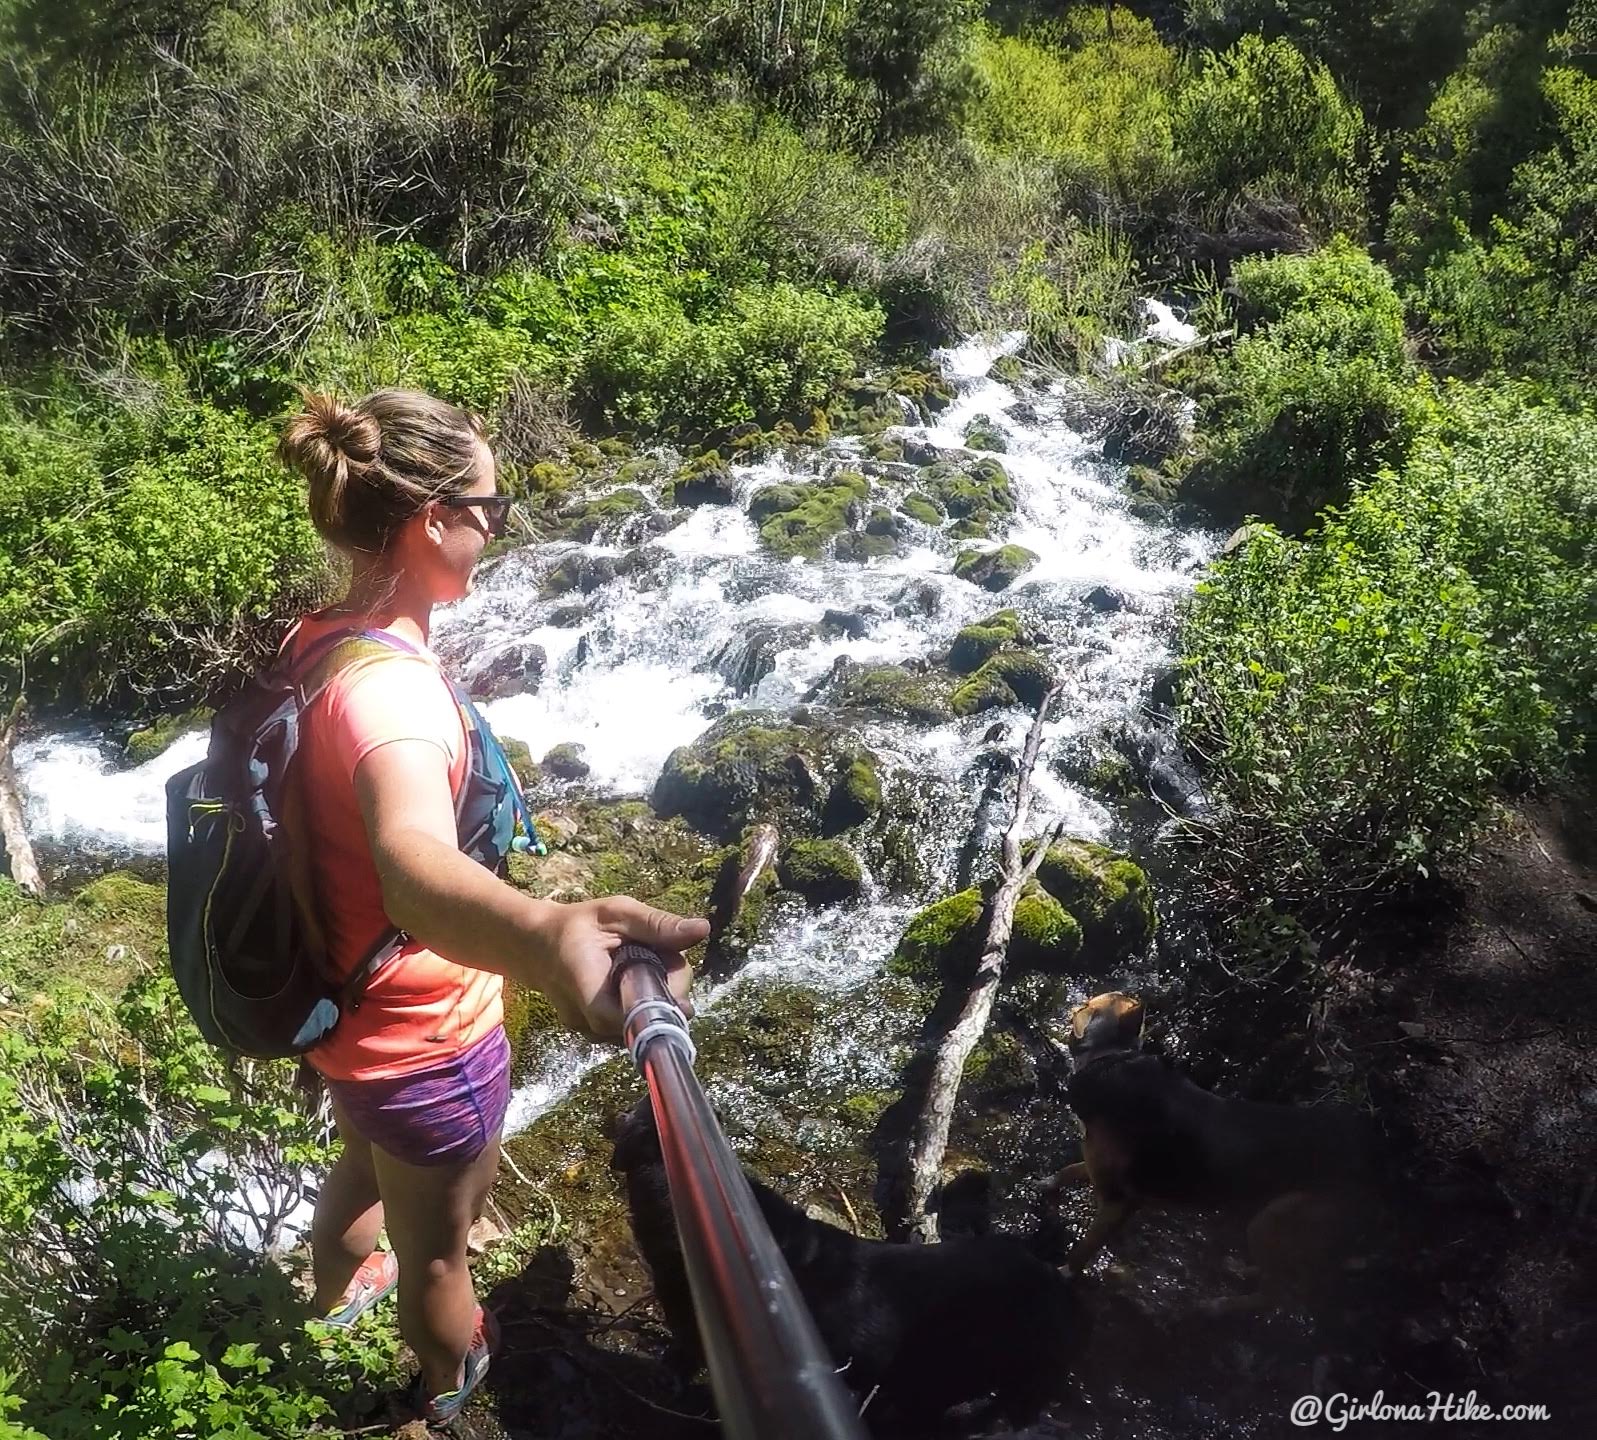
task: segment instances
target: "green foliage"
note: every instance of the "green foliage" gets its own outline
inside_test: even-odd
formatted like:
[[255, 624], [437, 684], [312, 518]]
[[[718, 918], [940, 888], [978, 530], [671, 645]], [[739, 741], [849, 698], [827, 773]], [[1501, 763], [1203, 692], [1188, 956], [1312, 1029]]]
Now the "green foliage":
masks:
[[323, 568], [322, 551], [308, 520], [298, 484], [270, 458], [271, 434], [248, 419], [204, 406], [178, 404], [142, 429], [62, 438], [51, 426], [0, 414], [0, 656], [11, 666], [27, 655], [31, 683], [40, 693], [77, 701], [129, 696], [132, 681], [155, 693], [192, 694], [217, 678], [207, 665], [225, 666], [248, 648], [256, 629], [314, 590]]
[[1180, 89], [1173, 118], [1174, 143], [1185, 173], [1199, 180], [1204, 191], [1220, 209], [1247, 193], [1296, 201], [1308, 215], [1329, 230], [1349, 226], [1361, 216], [1365, 126], [1358, 108], [1342, 95], [1326, 66], [1307, 58], [1289, 42], [1245, 35], [1228, 52], [1205, 55], [1198, 75]]
[[986, 145], [1022, 156], [1042, 156], [1058, 163], [1070, 190], [1094, 194], [1127, 210], [1150, 204], [1170, 189], [1175, 167], [1171, 114], [1181, 72], [1176, 54], [1159, 39], [1150, 21], [1123, 11], [1117, 16], [1113, 38], [1106, 35], [1101, 10], [1074, 11], [1055, 27], [1035, 30], [1022, 37], [983, 32], [975, 53], [985, 92], [970, 126]]
[[860, 367], [866, 350], [880, 337], [883, 321], [879, 308], [847, 294], [801, 289], [787, 282], [732, 291], [723, 310], [696, 321], [681, 309], [664, 303], [613, 315], [596, 339], [586, 364], [585, 382], [607, 414], [634, 424], [671, 431], [724, 427], [746, 421], [770, 422], [802, 414], [825, 401], [837, 384]]
[[[1541, 73], [1540, 88], [1551, 141], [1513, 167], [1506, 196], [1480, 236], [1467, 231], [1465, 215], [1444, 214], [1452, 226], [1448, 241], [1433, 240], [1430, 259], [1418, 286], [1418, 301], [1437, 340], [1457, 369], [1475, 375], [1491, 369], [1574, 382], [1590, 374], [1597, 332], [1592, 310], [1597, 293], [1597, 79], [1572, 67], [1554, 66]], [[1412, 199], [1398, 219], [1411, 229], [1404, 238], [1417, 257], [1424, 255], [1424, 236], [1417, 231], [1419, 203]], [[1469, 196], [1448, 195], [1451, 210], [1461, 210]]]
[[1138, 289], [1138, 269], [1126, 237], [1102, 225], [1082, 225], [1071, 220], [1052, 228], [1051, 238], [1028, 241], [1011, 262], [1002, 264], [990, 283], [989, 298], [1000, 321], [1027, 329], [1032, 354], [1069, 368], [1080, 368], [1100, 354], [1105, 336], [1129, 333]]
[[[0, 1404], [56, 1440], [206, 1435], [288, 1440], [313, 1432], [373, 1399], [373, 1387], [391, 1381], [397, 1360], [398, 1336], [380, 1321], [355, 1336], [309, 1332], [305, 1304], [274, 1259], [284, 1221], [301, 1201], [309, 1172], [328, 1163], [331, 1128], [321, 1107], [307, 1108], [288, 1065], [230, 1064], [198, 1038], [169, 976], [139, 975], [116, 1006], [83, 997], [40, 997], [0, 1035], [0, 1216], [11, 1250], [0, 1278], [0, 1365], [16, 1377]], [[49, 925], [48, 915], [13, 912], [9, 921]]]
[[1356, 481], [1384, 465], [1400, 463], [1425, 410], [1405, 351], [1402, 306], [1387, 272], [1356, 247], [1340, 239], [1316, 254], [1244, 262], [1237, 267], [1233, 282], [1242, 324], [1250, 329], [1214, 367], [1201, 387], [1202, 447], [1188, 480], [1189, 492], [1227, 518], [1260, 515], [1296, 530], [1308, 525], [1322, 506], [1345, 499]]
[[1264, 528], [1216, 568], [1189, 611], [1184, 628], [1183, 722], [1189, 741], [1208, 761], [1211, 786], [1225, 813], [1214, 848], [1196, 859], [1234, 899], [1263, 890], [1288, 905], [1336, 901], [1421, 871], [1466, 841], [1497, 785], [1510, 778], [1551, 774], [1580, 745], [1592, 722], [1597, 596], [1597, 421], [1540, 404], [1524, 388], [1497, 391], [1455, 390], [1400, 472], [1382, 472], [1301, 544]]

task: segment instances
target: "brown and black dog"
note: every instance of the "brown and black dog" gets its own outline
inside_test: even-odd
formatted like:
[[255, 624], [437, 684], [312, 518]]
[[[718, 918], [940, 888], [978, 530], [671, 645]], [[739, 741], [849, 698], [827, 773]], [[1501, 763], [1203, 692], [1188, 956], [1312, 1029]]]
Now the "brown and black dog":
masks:
[[1083, 1125], [1083, 1158], [1047, 1181], [1047, 1190], [1090, 1181], [1097, 1202], [1093, 1221], [1066, 1261], [1078, 1274], [1139, 1207], [1149, 1203], [1216, 1207], [1247, 1219], [1248, 1253], [1260, 1276], [1257, 1293], [1208, 1302], [1212, 1312], [1273, 1307], [1318, 1291], [1354, 1241], [1354, 1228], [1369, 1215], [1373, 1193], [1374, 1132], [1363, 1115], [1341, 1107], [1260, 1103], [1220, 1097], [1199, 1087], [1158, 1055], [1142, 1052], [1143, 1007], [1137, 998], [1113, 991], [1095, 996], [1071, 1012], [1069, 1103]]
[[[753, 1194], [844, 1380], [867, 1405], [866, 1420], [875, 1433], [924, 1437], [937, 1432], [948, 1410], [972, 1402], [1020, 1429], [1069, 1390], [1069, 1371], [1086, 1343], [1090, 1321], [1074, 1282], [1038, 1256], [1018, 1237], [992, 1235], [950, 1239], [935, 1245], [900, 1244], [861, 1238], [814, 1218], [749, 1174]], [[647, 1099], [616, 1124], [613, 1167], [624, 1174], [633, 1232], [674, 1338], [677, 1368], [691, 1373], [702, 1361], [697, 1323], [654, 1118]]]

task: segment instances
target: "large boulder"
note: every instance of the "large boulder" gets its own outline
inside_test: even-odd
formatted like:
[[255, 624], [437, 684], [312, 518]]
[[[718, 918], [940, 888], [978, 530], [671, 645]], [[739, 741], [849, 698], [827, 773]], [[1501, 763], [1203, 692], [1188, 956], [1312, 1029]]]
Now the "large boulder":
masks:
[[917, 673], [899, 665], [852, 666], [842, 671], [833, 689], [832, 700], [838, 707], [871, 711], [929, 724], [944, 723], [952, 717], [947, 679], [939, 675]]
[[951, 704], [955, 715], [966, 716], [988, 710], [1024, 705], [1036, 708], [1057, 679], [1053, 664], [1044, 656], [1032, 650], [1010, 650], [999, 652], [986, 661], [952, 693]]
[[537, 693], [547, 667], [547, 654], [542, 646], [528, 642], [514, 642], [476, 658], [466, 669], [463, 679], [468, 692], [478, 699], [489, 700], [519, 693]]
[[815, 559], [829, 553], [835, 537], [850, 529], [850, 517], [869, 495], [869, 482], [857, 472], [841, 471], [828, 480], [798, 485], [778, 485], [757, 492], [750, 502], [749, 513], [759, 524], [760, 539], [769, 551], [782, 558], [798, 556]]
[[954, 572], [957, 577], [992, 592], [998, 592], [1008, 588], [1023, 574], [1038, 562], [1039, 557], [1030, 550], [1018, 545], [1006, 545], [992, 551], [962, 550], [956, 558]]
[[976, 538], [986, 536], [993, 525], [1013, 514], [1016, 508], [1008, 475], [999, 461], [990, 457], [979, 459], [967, 453], [964, 464], [945, 459], [928, 467], [921, 474], [921, 487], [957, 522], [952, 531], [956, 538]]
[[812, 905], [834, 904], [857, 897], [863, 888], [863, 873], [855, 855], [839, 841], [826, 839], [803, 839], [792, 842], [783, 852], [778, 865], [778, 879], [783, 888], [796, 892]]
[[1153, 893], [1143, 869], [1129, 858], [1103, 845], [1069, 838], [1053, 845], [1038, 868], [1037, 880], [1044, 889], [1080, 922], [1085, 957], [1095, 971], [1112, 967], [1142, 950], [1153, 936], [1157, 923]]
[[832, 805], [831, 795], [839, 782], [846, 783], [856, 762], [872, 763], [871, 753], [837, 732], [799, 723], [771, 712], [750, 709], [724, 716], [695, 741], [672, 752], [653, 791], [651, 804], [661, 816], [682, 815], [700, 829], [728, 840], [736, 838], [747, 824], [757, 819], [777, 820], [786, 836], [813, 830]]

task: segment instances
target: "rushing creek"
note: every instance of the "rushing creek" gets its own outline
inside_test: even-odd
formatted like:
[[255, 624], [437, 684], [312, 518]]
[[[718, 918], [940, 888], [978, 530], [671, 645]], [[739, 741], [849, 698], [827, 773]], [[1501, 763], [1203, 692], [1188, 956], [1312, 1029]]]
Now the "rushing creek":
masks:
[[[564, 741], [582, 744], [590, 769], [585, 794], [647, 796], [669, 754], [733, 708], [793, 711], [842, 657], [883, 665], [945, 652], [959, 629], [1007, 605], [1049, 636], [1048, 653], [1065, 679], [1064, 701], [1046, 728], [1030, 830], [1061, 820], [1068, 834], [1134, 847], [1163, 816], [1156, 806], [1113, 800], [1069, 777], [1080, 770], [1060, 762], [1085, 737], [1118, 729], [1154, 734], [1143, 709], [1170, 657], [1176, 607], [1220, 545], [1217, 533], [1134, 512], [1123, 470], [1065, 419], [1064, 382], [1006, 384], [989, 374], [997, 357], [1019, 349], [1021, 335], [965, 343], [936, 357], [956, 396], [930, 423], [906, 400], [904, 424], [890, 432], [914, 458], [970, 448], [965, 429], [980, 415], [999, 433], [1016, 510], [993, 529], [991, 541], [1028, 547], [1040, 560], [1000, 597], [953, 575], [958, 542], [923, 526], [892, 554], [861, 563], [772, 558], [744, 506], [760, 488], [861, 465], [860, 440], [837, 436], [821, 449], [734, 467], [737, 503], [699, 505], [671, 528], [637, 527], [637, 515], [588, 542], [529, 543], [486, 566], [473, 595], [436, 617], [434, 643], [440, 653], [490, 650], [514, 641], [542, 646], [548, 662], [539, 690], [493, 701], [485, 709], [498, 731], [528, 741], [535, 756]], [[950, 890], [979, 789], [974, 764], [995, 721], [1008, 721], [1007, 748], [1018, 754], [1028, 712], [985, 712], [939, 725], [848, 717], [887, 771], [909, 775], [938, 798], [917, 836], [925, 885], [918, 893], [896, 892], [867, 870], [862, 898], [830, 907], [777, 906], [742, 967], [700, 994], [705, 1024], [723, 1007], [756, 1003], [763, 988], [802, 986], [824, 1001], [816, 1031], [781, 1055], [776, 1081], [711, 1083], [715, 1100], [746, 1134], [774, 1124], [797, 1149], [826, 1147], [829, 1131], [810, 1116], [820, 1099], [891, 1088], [899, 1065], [893, 1049], [912, 1029], [866, 1012], [884, 966], [909, 915]], [[36, 838], [93, 858], [159, 853], [164, 838], [162, 781], [203, 753], [204, 736], [188, 734], [148, 765], [121, 769], [104, 736], [65, 732], [33, 737], [17, 756]], [[1122, 1370], [1086, 1413], [1074, 1411], [1070, 1433], [1199, 1435], [1254, 1429], [1280, 1434], [1280, 1415], [1250, 1417], [1188, 1397], [1147, 1405]], [[561, 1104], [590, 1069], [625, 1063], [597, 1047], [565, 1041], [541, 1052], [536, 1069], [518, 1077], [510, 1128], [521, 1131]], [[648, 558], [583, 595], [545, 596], [549, 573], [573, 556], [618, 557], [640, 546]], [[740, 695], [717, 662], [760, 626], [778, 636], [758, 683]], [[1149, 339], [1170, 343], [1183, 329], [1165, 308], [1150, 306]], [[1034, 1131], [995, 1121], [994, 1143], [1012, 1153], [1031, 1144]], [[1184, 1280], [1183, 1265], [1166, 1265], [1138, 1283], [1153, 1297]], [[1153, 1327], [1137, 1332], [1151, 1371], [1173, 1337]], [[819, 624], [829, 609], [859, 617], [846, 633]], [[1151, 1225], [1137, 1252], [1155, 1253], [1172, 1232]], [[1245, 1371], [1259, 1356], [1245, 1344], [1226, 1352]], [[1033, 1178], [1057, 1163], [1057, 1150], [1028, 1168]], [[1072, 1125], [1057, 1111], [1050, 1121], [1062, 1137]]]

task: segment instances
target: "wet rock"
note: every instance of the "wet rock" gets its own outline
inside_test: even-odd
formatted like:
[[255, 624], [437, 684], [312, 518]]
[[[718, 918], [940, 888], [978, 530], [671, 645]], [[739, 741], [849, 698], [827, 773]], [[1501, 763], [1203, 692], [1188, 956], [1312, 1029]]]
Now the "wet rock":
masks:
[[983, 735], [982, 740], [983, 744], [995, 744], [1003, 741], [1008, 735], [1009, 727], [1007, 722], [1000, 721], [994, 723]]
[[1002, 354], [996, 358], [989, 369], [988, 375], [1002, 383], [1012, 385], [1017, 383], [1023, 378], [1024, 372], [1022, 364], [1018, 356], [1011, 354]]
[[1097, 972], [1120, 963], [1142, 950], [1153, 936], [1157, 923], [1152, 890], [1141, 867], [1125, 856], [1097, 843], [1073, 839], [1060, 841], [1051, 848], [1038, 868], [1037, 879], [1043, 889], [1074, 915], [1080, 925], [1086, 959]]
[[862, 563], [896, 553], [899, 547], [893, 537], [862, 531], [852, 530], [838, 536], [833, 547], [834, 558], [844, 563]]
[[673, 486], [672, 499], [676, 505], [690, 508], [705, 505], [732, 505], [738, 500], [738, 485], [731, 469], [712, 452], [713, 457], [707, 457], [684, 468]]
[[1113, 613], [1123, 610], [1126, 605], [1126, 599], [1120, 592], [1108, 586], [1098, 585], [1089, 590], [1083, 598], [1088, 607], [1099, 613]]
[[822, 820], [825, 834], [833, 835], [866, 822], [880, 811], [882, 804], [882, 791], [875, 767], [868, 759], [861, 757], [851, 761], [834, 782], [824, 806]]
[[202, 706], [174, 715], [162, 716], [149, 726], [131, 733], [124, 746], [124, 757], [129, 765], [142, 765], [162, 754], [180, 737], [208, 727], [214, 714], [211, 708]]
[[812, 905], [835, 904], [857, 897], [863, 888], [863, 874], [858, 861], [851, 851], [839, 841], [828, 839], [796, 840], [783, 851], [778, 866], [778, 879], [782, 887], [800, 894]]
[[1007, 545], [992, 551], [963, 550], [956, 559], [954, 573], [959, 578], [993, 592], [1005, 590], [1040, 559], [1034, 552], [1017, 545]]
[[613, 580], [617, 573], [617, 562], [614, 557], [578, 552], [565, 556], [546, 576], [540, 592], [546, 598], [562, 595], [575, 590], [587, 595]]
[[576, 505], [564, 507], [560, 513], [559, 532], [567, 537], [589, 543], [602, 533], [612, 531], [629, 518], [647, 512], [651, 507], [648, 499], [641, 490], [631, 487], [622, 487]]
[[815, 559], [826, 553], [835, 537], [849, 529], [851, 509], [869, 497], [869, 482], [856, 472], [840, 471], [828, 481], [799, 485], [770, 487], [755, 494], [748, 513], [759, 522], [760, 539], [767, 549], [781, 558], [799, 556]]
[[996, 708], [1006, 708], [1019, 704], [1036, 707], [1056, 681], [1056, 671], [1048, 659], [1034, 650], [1001, 651], [983, 664], [953, 692], [951, 703], [954, 715], [965, 716]]
[[979, 889], [970, 888], [936, 902], [918, 912], [905, 928], [888, 966], [891, 971], [925, 983], [947, 982], [956, 983], [969, 977], [978, 962], [985, 929], [985, 903]]
[[1009, 953], [1009, 962], [1026, 970], [1057, 974], [1068, 973], [1080, 955], [1083, 939], [1082, 925], [1058, 900], [1039, 887], [1029, 886], [1016, 903]]
[[894, 606], [894, 613], [905, 616], [912, 615], [932, 616], [941, 612], [943, 597], [940, 589], [934, 582], [922, 580], [907, 585]]
[[824, 612], [821, 624], [822, 635], [842, 635], [852, 639], [862, 639], [867, 632], [868, 624], [866, 617], [858, 612], [829, 608]]
[[906, 496], [899, 508], [903, 515], [922, 524], [933, 527], [939, 526], [945, 518], [945, 511], [937, 501], [922, 491], [915, 491]]
[[952, 716], [947, 683], [940, 676], [915, 673], [902, 666], [886, 665], [853, 668], [843, 674], [833, 692], [833, 702], [842, 708], [870, 710], [927, 724], [945, 723]]
[[967, 445], [976, 450], [1002, 453], [1007, 451], [1007, 440], [989, 415], [979, 413], [967, 424], [964, 435]]
[[585, 623], [589, 616], [588, 606], [580, 604], [570, 604], [557, 607], [549, 613], [546, 622], [550, 627], [567, 629], [575, 628]]
[[541, 765], [544, 772], [557, 779], [573, 781], [586, 779], [592, 771], [585, 758], [585, 746], [570, 742], [564, 742], [551, 748], [544, 756]]
[[529, 747], [525, 742], [510, 736], [498, 736], [499, 742], [508, 762], [524, 789], [537, 784], [542, 778], [541, 769], [534, 760]]
[[961, 629], [956, 636], [948, 657], [949, 667], [959, 674], [972, 674], [999, 651], [1018, 642], [1021, 631], [1020, 618], [1016, 611], [1005, 609]]
[[537, 693], [548, 664], [547, 653], [541, 645], [525, 642], [515, 642], [481, 658], [467, 670], [464, 680], [468, 692], [478, 699], [489, 700], [519, 693]]
[[943, 459], [945, 452], [931, 442], [924, 439], [909, 437], [902, 442], [903, 458], [907, 461], [916, 465], [932, 465]]
[[814, 628], [806, 624], [758, 624], [731, 639], [714, 654], [711, 663], [737, 696], [742, 697], [751, 692], [763, 678], [774, 670], [781, 651], [802, 647], [813, 637]]
[[655, 811], [662, 816], [682, 815], [707, 832], [733, 839], [754, 819], [775, 819], [788, 835], [801, 835], [816, 824], [838, 778], [857, 760], [871, 761], [870, 753], [836, 731], [795, 723], [770, 711], [738, 711], [721, 718], [692, 744], [680, 747], [669, 756], [651, 797]]

